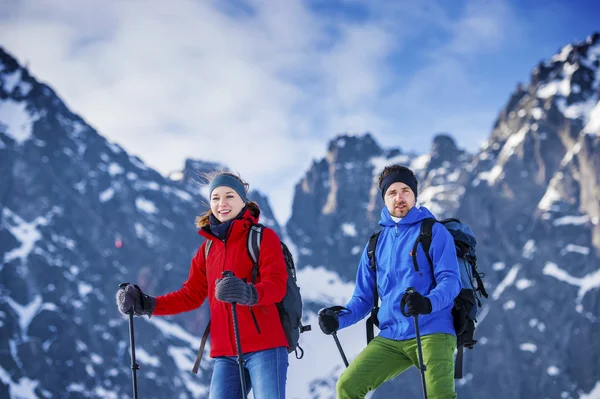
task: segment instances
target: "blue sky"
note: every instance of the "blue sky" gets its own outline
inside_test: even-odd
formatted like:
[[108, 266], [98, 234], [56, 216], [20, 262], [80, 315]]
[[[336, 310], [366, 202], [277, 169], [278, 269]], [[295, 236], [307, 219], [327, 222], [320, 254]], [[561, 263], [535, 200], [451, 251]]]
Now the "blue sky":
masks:
[[328, 139], [338, 134], [371, 132], [382, 145], [427, 153], [435, 133], [447, 131], [454, 136], [460, 146], [474, 152], [489, 135], [493, 122], [519, 81], [527, 83], [532, 68], [570, 42], [582, 40], [599, 28], [600, 5], [592, 1], [427, 0], [415, 1], [296, 0], [278, 1], [211, 1], [179, 0], [175, 2], [135, 1], [8, 0], [0, 10], [0, 44], [22, 62], [27, 62], [33, 74], [53, 87], [66, 103], [101, 133], [164, 174], [181, 168], [186, 157], [221, 162], [242, 174], [252, 186], [268, 194], [281, 222], [289, 216], [293, 188], [315, 158], [324, 157]]

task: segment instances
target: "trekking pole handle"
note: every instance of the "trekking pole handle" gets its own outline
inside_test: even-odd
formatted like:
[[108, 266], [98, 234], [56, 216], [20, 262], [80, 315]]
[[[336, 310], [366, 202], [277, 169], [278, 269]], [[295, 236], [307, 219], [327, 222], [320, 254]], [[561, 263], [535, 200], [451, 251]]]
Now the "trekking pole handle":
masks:
[[408, 316], [405, 310], [406, 302], [406, 296], [417, 292], [415, 288], [413, 287], [408, 287], [406, 290], [405, 294], [402, 295], [400, 306], [401, 313], [406, 317], [408, 317]]

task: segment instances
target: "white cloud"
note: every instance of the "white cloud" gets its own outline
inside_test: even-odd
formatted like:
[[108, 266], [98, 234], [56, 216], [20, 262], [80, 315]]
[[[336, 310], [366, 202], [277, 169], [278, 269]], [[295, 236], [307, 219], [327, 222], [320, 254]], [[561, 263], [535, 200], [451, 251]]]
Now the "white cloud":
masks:
[[[497, 1], [488, 9], [471, 0], [459, 16], [451, 18], [439, 1], [407, 2], [385, 5], [367, 5], [368, 16], [358, 21], [347, 18], [333, 18], [311, 9], [307, 2], [300, 0], [281, 2], [248, 1], [241, 10], [226, 2], [181, 0], [168, 6], [158, 1], [50, 1], [26, 0], [10, 4], [10, 10], [0, 17], [0, 35], [7, 50], [29, 66], [32, 73], [52, 86], [72, 110], [80, 115], [107, 138], [144, 159], [145, 163], [163, 173], [182, 168], [185, 157], [217, 161], [237, 171], [256, 188], [270, 195], [280, 222], [287, 220], [294, 185], [314, 157], [322, 156], [327, 138], [341, 132], [373, 131], [385, 145], [411, 143], [410, 136], [434, 133], [427, 105], [433, 95], [445, 91], [444, 99], [458, 89], [476, 91], [460, 56], [468, 52], [488, 51], [489, 43], [503, 43], [505, 21], [511, 14], [506, 4]], [[422, 51], [440, 55], [424, 58], [425, 64], [416, 72], [405, 76], [400, 64], [390, 59], [407, 49], [407, 42], [434, 28], [448, 35], [448, 41], [416, 50], [410, 57], [422, 55]]]

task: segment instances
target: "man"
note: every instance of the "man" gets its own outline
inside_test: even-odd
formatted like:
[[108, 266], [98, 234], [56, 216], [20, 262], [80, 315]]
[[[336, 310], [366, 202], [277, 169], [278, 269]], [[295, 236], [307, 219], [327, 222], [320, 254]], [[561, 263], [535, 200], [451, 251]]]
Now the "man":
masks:
[[[459, 269], [453, 237], [441, 223], [434, 223], [432, 231], [432, 240], [429, 254], [434, 264], [431, 268], [422, 247], [418, 246], [417, 267], [413, 263], [411, 253], [413, 246], [419, 235], [422, 220], [433, 217], [430, 211], [417, 203], [418, 183], [413, 171], [399, 164], [385, 167], [379, 178], [379, 186], [385, 205], [382, 210], [380, 223], [382, 229], [375, 252], [377, 279], [371, 269], [366, 247], [363, 252], [358, 268], [354, 294], [343, 312], [320, 312], [319, 323], [322, 331], [328, 335], [362, 320], [369, 313], [374, 303], [374, 287], [377, 282], [381, 305], [377, 315], [380, 332], [354, 360], [341, 376], [336, 386], [338, 399], [364, 398], [367, 393], [411, 367], [419, 365], [413, 316], [418, 315], [424, 361], [427, 368], [425, 375], [429, 399], [456, 399], [454, 383], [454, 353], [456, 338], [451, 311], [454, 301], [461, 288]], [[400, 305], [404, 294], [406, 302], [404, 317]], [[415, 287], [416, 293], [405, 294], [408, 287]]]

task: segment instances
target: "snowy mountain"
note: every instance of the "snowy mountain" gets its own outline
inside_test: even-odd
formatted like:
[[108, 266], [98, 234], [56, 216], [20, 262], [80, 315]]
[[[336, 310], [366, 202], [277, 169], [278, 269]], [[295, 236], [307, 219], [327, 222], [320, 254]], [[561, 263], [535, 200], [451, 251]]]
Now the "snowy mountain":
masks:
[[[370, 235], [377, 230], [382, 201], [375, 180], [386, 164], [399, 163], [412, 166], [419, 179], [419, 200], [440, 218], [455, 216], [472, 226], [478, 238], [478, 258], [490, 296], [479, 316], [477, 349], [465, 353], [465, 378], [457, 382], [460, 398], [547, 398], [600, 399], [600, 350], [591, 338], [599, 323], [600, 251], [600, 35], [592, 35], [585, 42], [569, 45], [534, 69], [529, 84], [519, 86], [500, 113], [488, 141], [478, 154], [468, 154], [446, 133], [435, 136], [429, 154], [411, 154], [399, 148], [383, 149], [372, 134], [339, 136], [328, 143], [326, 157], [314, 162], [295, 188], [292, 214], [286, 226], [278, 225], [269, 206], [269, 199], [255, 191], [248, 195], [262, 206], [262, 222], [281, 232], [297, 257], [298, 277], [305, 303], [306, 321], [314, 327], [300, 339], [306, 355], [301, 361], [290, 357], [288, 398], [334, 399], [335, 384], [344, 367], [333, 339], [320, 333], [315, 313], [320, 307], [346, 303], [352, 294], [358, 259]], [[38, 82], [7, 53], [0, 50], [0, 253], [0, 397], [51, 398], [118, 398], [130, 396], [131, 385], [127, 319], [117, 313], [113, 294], [121, 281], [137, 282], [147, 292], [155, 295], [177, 289], [187, 276], [190, 259], [201, 243], [193, 219], [207, 208], [204, 174], [226, 166], [189, 159], [182, 170], [164, 177], [101, 136], [67, 108], [49, 87]], [[139, 391], [142, 398], [205, 398], [212, 363], [206, 355], [198, 377], [190, 372], [207, 316], [204, 309], [168, 318], [136, 318]], [[421, 397], [420, 378], [415, 368], [379, 388], [371, 398]], [[338, 334], [349, 361], [366, 345], [364, 321]]]
[[[117, 312], [114, 297], [118, 284], [124, 281], [137, 282], [146, 292], [156, 295], [177, 289], [187, 277], [191, 259], [202, 240], [196, 233], [194, 218], [205, 210], [207, 203], [200, 180], [194, 180], [197, 172], [214, 170], [217, 165], [188, 160], [184, 170], [165, 178], [115, 144], [108, 142], [81, 118], [70, 111], [49, 87], [38, 82], [8, 54], [0, 50], [0, 245], [2, 257], [0, 271], [0, 397], [24, 398], [77, 397], [115, 398], [130, 395], [131, 384], [127, 320]], [[155, 398], [175, 397], [188, 398], [205, 396], [211, 373], [211, 363], [207, 358], [198, 377], [191, 370], [208, 312], [204, 309], [172, 318], [136, 319], [137, 355], [141, 368], [138, 373], [140, 397]], [[273, 215], [267, 203], [260, 203], [266, 215]]]
[[[486, 145], [474, 156], [460, 150], [448, 135], [439, 135], [433, 140], [431, 153], [417, 157], [398, 150], [384, 150], [369, 136], [340, 136], [331, 142], [326, 158], [316, 161], [296, 188], [294, 206], [287, 230], [298, 246], [300, 267], [323, 268], [334, 271], [351, 284], [355, 276], [358, 259], [376, 225], [382, 205], [375, 182], [384, 165], [396, 162], [412, 166], [419, 177], [419, 200], [440, 218], [456, 216], [470, 225], [478, 236], [478, 261], [491, 296], [482, 309], [477, 332], [480, 341], [476, 349], [465, 354], [465, 378], [457, 382], [460, 398], [600, 398], [600, 350], [591, 339], [599, 324], [598, 306], [600, 281], [600, 147], [600, 35], [595, 34], [583, 42], [569, 45], [534, 69], [529, 85], [520, 85], [500, 113]], [[400, 390], [409, 397], [420, 396], [420, 379], [415, 369], [377, 389], [372, 398], [391, 398]], [[351, 337], [348, 350], [356, 354], [365, 344], [362, 321], [353, 331], [339, 333], [341, 341]], [[332, 300], [312, 305], [316, 307], [345, 303]]]

